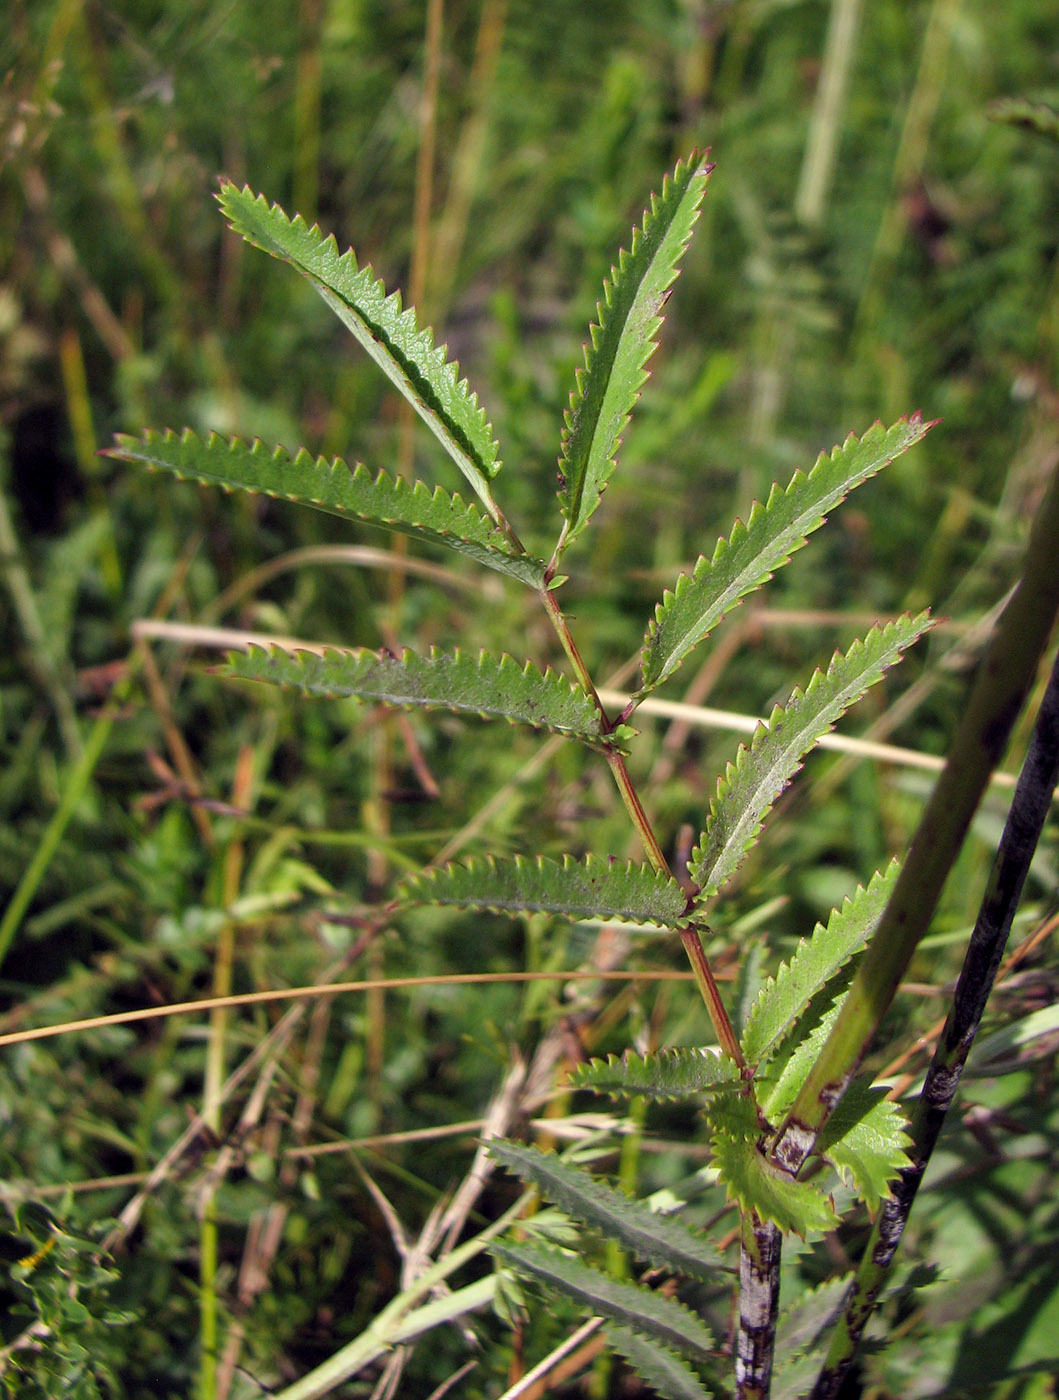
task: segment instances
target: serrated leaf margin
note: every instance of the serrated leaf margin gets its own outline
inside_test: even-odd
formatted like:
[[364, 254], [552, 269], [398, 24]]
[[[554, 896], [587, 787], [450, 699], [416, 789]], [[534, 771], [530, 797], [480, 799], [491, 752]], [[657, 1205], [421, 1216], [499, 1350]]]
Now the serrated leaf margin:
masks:
[[568, 1076], [570, 1087], [616, 1097], [646, 1097], [661, 1101], [680, 1101], [699, 1093], [729, 1092], [739, 1089], [743, 1083], [737, 1064], [711, 1047], [670, 1047], [644, 1057], [630, 1050], [621, 1057], [610, 1055], [604, 1060], [597, 1059], [575, 1067]]
[[227, 671], [231, 677], [291, 686], [311, 695], [364, 698], [399, 708], [445, 709], [549, 729], [598, 747], [603, 741], [599, 714], [587, 695], [550, 668], [543, 673], [529, 661], [522, 666], [506, 653], [497, 659], [484, 651], [475, 659], [457, 650], [448, 654], [434, 649], [425, 657], [406, 649], [401, 656], [362, 649], [289, 650], [273, 645], [229, 653]]
[[746, 524], [737, 519], [728, 539], [720, 539], [711, 557], [701, 555], [691, 574], [681, 574], [673, 591], [666, 590], [647, 629], [642, 652], [642, 685], [635, 698], [641, 699], [671, 675], [689, 653], [742, 598], [772, 577], [774, 570], [787, 563], [846, 495], [919, 441], [933, 425], [916, 413], [887, 428], [877, 421], [858, 439], [852, 432], [842, 444], [821, 455], [809, 473], [796, 472], [785, 489], [774, 484], [764, 506], [755, 501]]
[[716, 1279], [724, 1260], [707, 1237], [606, 1185], [587, 1171], [562, 1160], [558, 1155], [501, 1139], [489, 1141], [489, 1152], [517, 1176], [538, 1186], [545, 1197], [569, 1215], [602, 1232], [639, 1260], [681, 1275], [707, 1281]]
[[661, 196], [653, 194], [640, 226], [634, 229], [630, 251], [622, 250], [605, 284], [586, 346], [584, 368], [577, 371], [575, 388], [565, 417], [562, 443], [560, 505], [566, 522], [556, 552], [556, 556], [580, 534], [598, 505], [615, 465], [615, 454], [646, 375], [646, 363], [658, 345], [655, 338], [662, 321], [661, 311], [678, 274], [678, 264], [690, 241], [712, 167], [697, 151], [664, 178]]
[[492, 910], [499, 912], [543, 911], [568, 914], [572, 918], [613, 918], [671, 928], [680, 923], [688, 900], [678, 882], [647, 867], [592, 855], [580, 859], [566, 854], [561, 863], [542, 856], [484, 857], [424, 870], [404, 879], [396, 891], [397, 900]]
[[292, 455], [284, 448], [211, 433], [204, 439], [187, 427], [181, 432], [148, 430], [139, 438], [121, 434], [105, 454], [227, 490], [244, 490], [303, 505], [343, 518], [361, 521], [450, 548], [486, 566], [536, 588], [543, 586], [547, 563], [517, 550], [492, 520], [456, 494], [369, 469], [359, 462], [351, 467], [340, 458], [315, 457], [304, 448]]
[[766, 1062], [816, 994], [867, 943], [889, 897], [900, 869], [900, 863], [895, 857], [883, 872], [874, 872], [866, 887], [860, 886], [829, 916], [826, 926], [818, 923], [809, 940], [801, 939], [790, 960], [782, 962], [775, 975], [768, 977], [752, 1007], [741, 1040], [741, 1047], [749, 1062], [759, 1066]]
[[496, 443], [486, 416], [455, 362], [447, 359], [446, 346], [435, 347], [432, 330], [418, 326], [413, 308], [403, 308], [400, 292], [389, 294], [370, 266], [359, 267], [352, 249], [340, 254], [334, 235], [325, 236], [316, 224], [310, 227], [300, 215], [290, 218], [278, 204], [269, 204], [265, 196], [222, 179], [217, 198], [232, 229], [250, 243], [292, 266], [309, 281], [424, 421], [471, 484], [494, 520], [499, 515], [488, 485], [500, 468]]
[[884, 625], [873, 627], [864, 639], [855, 640], [845, 654], [835, 652], [826, 672], [816, 671], [804, 692], [796, 688], [785, 707], [775, 706], [767, 725], [759, 723], [749, 748], [741, 744], [734, 764], [730, 762], [718, 783], [705, 830], [689, 861], [689, 872], [700, 888], [700, 898], [713, 897], [733, 874], [753, 844], [773, 803], [799, 768], [806, 754], [837, 721], [932, 624], [926, 610], [913, 619], [907, 614]]
[[490, 1251], [515, 1271], [525, 1273], [606, 1317], [688, 1355], [710, 1360], [714, 1347], [713, 1337], [703, 1320], [674, 1299], [639, 1285], [619, 1282], [578, 1260], [557, 1250], [540, 1247], [492, 1245]]

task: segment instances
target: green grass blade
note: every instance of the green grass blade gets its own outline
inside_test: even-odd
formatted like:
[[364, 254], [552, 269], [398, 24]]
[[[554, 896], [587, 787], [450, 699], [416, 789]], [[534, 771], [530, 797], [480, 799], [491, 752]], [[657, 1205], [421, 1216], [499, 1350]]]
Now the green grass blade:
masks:
[[653, 196], [640, 228], [635, 228], [630, 251], [622, 250], [604, 289], [585, 354], [585, 367], [579, 373], [565, 422], [560, 470], [564, 484], [560, 491], [560, 505], [566, 521], [556, 554], [580, 534], [595, 510], [615, 466], [615, 456], [631, 412], [647, 375], [646, 364], [654, 350], [665, 304], [693, 230], [712, 167], [695, 154], [665, 179], [661, 196]]
[[457, 651], [420, 656], [407, 650], [400, 656], [367, 650], [288, 651], [275, 646], [268, 649], [253, 647], [246, 653], [230, 653], [228, 671], [232, 676], [294, 687], [310, 695], [361, 698], [401, 708], [442, 708], [547, 728], [593, 744], [601, 743], [600, 715], [587, 695], [551, 669], [543, 673], [529, 662], [522, 667], [508, 655], [495, 658], [483, 652], [476, 658]]
[[597, 1313], [637, 1332], [649, 1336], [682, 1354], [710, 1360], [715, 1340], [703, 1321], [683, 1305], [662, 1294], [634, 1284], [617, 1282], [608, 1276], [555, 1249], [541, 1247], [493, 1246], [492, 1252], [505, 1264], [544, 1283]]
[[705, 898], [714, 895], [732, 875], [754, 841], [773, 802], [799, 768], [806, 753], [924, 631], [931, 623], [926, 612], [913, 619], [906, 615], [886, 625], [874, 627], [862, 641], [856, 640], [845, 655], [835, 653], [826, 673], [817, 671], [804, 693], [796, 689], [786, 708], [775, 707], [768, 724], [757, 728], [749, 749], [743, 745], [719, 782], [701, 844], [692, 854], [689, 870]]
[[251, 443], [211, 434], [204, 440], [187, 428], [183, 433], [147, 431], [140, 439], [120, 434], [107, 455], [226, 489], [239, 489], [305, 505], [347, 519], [361, 521], [447, 547], [533, 587], [542, 587], [546, 564], [516, 550], [507, 535], [497, 529], [493, 521], [457, 495], [380, 473], [373, 474], [360, 463], [350, 469], [341, 459], [327, 460], [302, 449], [293, 457], [281, 447], [271, 449], [258, 440]]
[[575, 919], [586, 918], [618, 919], [640, 923], [650, 922], [669, 929], [680, 922], [686, 907], [686, 895], [678, 883], [646, 867], [590, 856], [580, 861], [566, 855], [561, 863], [542, 857], [485, 858], [425, 871], [405, 880], [398, 889], [399, 900], [509, 912], [542, 911], [566, 914]]
[[861, 887], [830, 915], [826, 927], [818, 923], [810, 940], [802, 940], [790, 961], [782, 963], [775, 977], [768, 978], [751, 1010], [741, 1042], [748, 1063], [760, 1066], [793, 1027], [814, 996], [865, 945], [880, 917], [894, 886], [900, 866], [894, 859], [885, 872], [874, 874], [866, 888]]
[[565, 1213], [602, 1232], [640, 1260], [688, 1277], [715, 1281], [724, 1261], [707, 1237], [601, 1183], [588, 1172], [566, 1162], [553, 1153], [543, 1153], [535, 1149], [495, 1138], [489, 1145], [490, 1153], [525, 1181], [536, 1184], [545, 1196]]
[[691, 575], [681, 575], [673, 592], [667, 590], [648, 629], [643, 649], [641, 698], [668, 678], [697, 644], [702, 641], [733, 606], [767, 580], [805, 544], [807, 535], [822, 525], [828, 513], [852, 490], [920, 440], [933, 424], [924, 423], [918, 413], [886, 429], [875, 423], [860, 440], [852, 435], [829, 454], [822, 454], [808, 475], [796, 473], [785, 490], [774, 484], [765, 507], [755, 501], [746, 525], [737, 520], [728, 540], [720, 539], [711, 559], [701, 556]]
[[435, 346], [431, 330], [418, 327], [413, 308], [403, 309], [399, 292], [389, 295], [369, 266], [359, 268], [351, 249], [340, 255], [333, 235], [325, 238], [317, 226], [309, 227], [299, 215], [291, 220], [277, 204], [269, 205], [265, 197], [224, 180], [218, 198], [230, 226], [247, 241], [295, 267], [311, 283], [401, 393], [409, 401], [469, 481], [495, 520], [498, 513], [488, 485], [500, 467], [490, 425], [465, 380], [458, 380], [458, 366], [446, 358], [446, 348]]

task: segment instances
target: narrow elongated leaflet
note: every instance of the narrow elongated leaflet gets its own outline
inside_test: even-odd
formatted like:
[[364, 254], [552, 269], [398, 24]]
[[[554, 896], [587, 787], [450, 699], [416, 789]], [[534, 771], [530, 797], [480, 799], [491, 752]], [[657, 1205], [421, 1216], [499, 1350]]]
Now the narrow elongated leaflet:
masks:
[[358, 463], [351, 468], [338, 457], [330, 461], [302, 449], [292, 457], [283, 447], [269, 448], [259, 440], [249, 443], [212, 434], [203, 440], [187, 428], [183, 433], [147, 431], [140, 439], [120, 434], [106, 454], [229, 490], [239, 489], [308, 506], [347, 519], [361, 521], [453, 550], [535, 588], [543, 585], [546, 563], [518, 550], [493, 520], [455, 494], [370, 470]]
[[618, 1282], [556, 1249], [522, 1246], [493, 1246], [492, 1253], [518, 1271], [547, 1283], [576, 1301], [613, 1320], [684, 1354], [709, 1360], [714, 1347], [714, 1339], [706, 1324], [694, 1313], [670, 1297], [630, 1284]]
[[488, 857], [425, 871], [403, 881], [396, 894], [403, 901], [513, 912], [542, 911], [565, 914], [572, 918], [619, 919], [671, 928], [682, 918], [687, 898], [679, 883], [646, 867], [590, 855], [580, 861], [566, 855], [561, 863], [542, 857]]
[[737, 520], [729, 538], [719, 540], [712, 557], [701, 556], [691, 575], [681, 575], [672, 593], [667, 590], [649, 626], [643, 649], [641, 698], [663, 682], [741, 599], [771, 577], [825, 520], [828, 513], [851, 491], [921, 439], [933, 425], [916, 414], [887, 428], [876, 422], [859, 440], [852, 434], [829, 454], [822, 454], [808, 475], [796, 473], [785, 490], [774, 484], [765, 505], [755, 502], [745, 525]]
[[711, 1400], [711, 1392], [706, 1391], [694, 1370], [671, 1349], [618, 1324], [609, 1323], [605, 1330], [608, 1342], [630, 1362], [637, 1372], [658, 1395], [668, 1400]]
[[671, 1047], [644, 1057], [628, 1050], [621, 1058], [613, 1055], [577, 1066], [571, 1071], [570, 1082], [573, 1087], [621, 1098], [643, 1097], [664, 1101], [685, 1099], [703, 1093], [732, 1091], [743, 1084], [738, 1065], [732, 1059], [710, 1048], [690, 1047]]
[[294, 687], [314, 696], [358, 697], [402, 708], [443, 708], [547, 728], [590, 743], [602, 743], [599, 713], [586, 695], [552, 670], [542, 673], [529, 662], [522, 667], [507, 654], [497, 659], [483, 652], [476, 657], [457, 652], [420, 656], [406, 649], [401, 657], [365, 650], [286, 651], [278, 647], [252, 648], [246, 653], [232, 652], [227, 665], [232, 676]]
[[705, 898], [714, 895], [729, 880], [756, 839], [766, 814], [813, 746], [931, 624], [926, 612], [913, 619], [906, 615], [886, 625], [873, 628], [863, 640], [855, 641], [844, 655], [835, 653], [826, 673], [817, 671], [804, 693], [796, 689], [785, 708], [775, 707], [767, 726], [758, 726], [749, 749], [741, 745], [735, 763], [730, 763], [719, 784], [703, 836], [689, 863], [689, 870]]
[[525, 1181], [538, 1185], [544, 1195], [566, 1213], [603, 1232], [638, 1259], [684, 1276], [717, 1282], [724, 1260], [708, 1238], [677, 1220], [661, 1214], [598, 1181], [590, 1173], [567, 1162], [554, 1153], [543, 1153], [534, 1148], [496, 1139], [489, 1144], [490, 1152]]
[[874, 874], [866, 889], [861, 887], [829, 916], [826, 926], [818, 923], [810, 940], [801, 940], [791, 960], [782, 962], [775, 976], [767, 979], [751, 1010], [740, 1042], [748, 1062], [760, 1067], [775, 1051], [816, 994], [866, 943], [881, 916], [897, 878], [899, 863], [894, 859], [885, 872]]
[[275, 204], [270, 206], [264, 196], [222, 180], [218, 199], [232, 229], [252, 244], [295, 267], [306, 278], [421, 417], [473, 487], [494, 520], [499, 514], [488, 485], [501, 466], [491, 428], [466, 380], [459, 380], [457, 364], [447, 359], [446, 347], [435, 346], [431, 329], [418, 327], [413, 308], [403, 309], [399, 293], [388, 294], [369, 266], [359, 267], [351, 249], [340, 255], [334, 235], [325, 237], [317, 226], [309, 227], [299, 214], [292, 220]]
[[693, 230], [712, 167], [695, 155], [678, 165], [644, 215], [642, 227], [634, 230], [630, 252], [623, 250], [605, 285], [585, 354], [585, 368], [577, 372], [575, 389], [566, 415], [562, 446], [560, 504], [565, 521], [556, 556], [581, 533], [597, 506], [615, 466], [615, 456], [631, 412], [647, 375], [645, 365], [656, 347], [661, 314]]

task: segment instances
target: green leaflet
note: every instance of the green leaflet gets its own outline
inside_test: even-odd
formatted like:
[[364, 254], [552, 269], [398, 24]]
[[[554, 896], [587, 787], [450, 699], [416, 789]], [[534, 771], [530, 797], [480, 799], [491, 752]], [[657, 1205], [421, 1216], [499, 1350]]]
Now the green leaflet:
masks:
[[785, 490], [774, 484], [765, 507], [755, 501], [746, 525], [737, 520], [728, 540], [720, 539], [711, 559], [701, 555], [691, 575], [681, 575], [673, 592], [667, 590], [645, 637], [642, 659], [643, 682], [638, 699], [650, 692], [675, 671], [688, 654], [741, 598], [768, 580], [806, 541], [807, 535], [823, 524], [828, 513], [852, 490], [920, 440], [932, 425], [916, 414], [885, 429], [877, 422], [859, 440], [852, 434], [829, 454], [822, 454], [808, 475], [796, 473]]
[[611, 1346], [625, 1357], [651, 1389], [665, 1400], [711, 1400], [711, 1393], [704, 1389], [698, 1377], [688, 1364], [668, 1348], [627, 1328], [611, 1323], [604, 1329]]
[[218, 199], [231, 227], [247, 241], [279, 259], [289, 262], [309, 281], [422, 418], [469, 481], [495, 520], [498, 512], [488, 485], [500, 468], [492, 430], [466, 380], [458, 380], [458, 365], [446, 359], [446, 347], [435, 347], [431, 330], [418, 328], [413, 308], [403, 310], [399, 292], [389, 295], [370, 267], [359, 268], [351, 249], [340, 255], [333, 235], [325, 238], [317, 226], [309, 227], [299, 214], [291, 221], [278, 205], [269, 205], [264, 196], [223, 181]]
[[874, 874], [867, 887], [859, 887], [853, 895], [844, 900], [841, 908], [832, 911], [825, 928], [818, 923], [810, 940], [801, 940], [790, 962], [782, 963], [775, 977], [768, 978], [750, 1012], [741, 1044], [749, 1063], [759, 1065], [769, 1057], [777, 1045], [790, 1030], [813, 997], [868, 940], [888, 900], [900, 868], [898, 861], [893, 860], [885, 872]]
[[847, 992], [843, 992], [828, 1007], [804, 1037], [797, 1041], [776, 1080], [763, 1088], [761, 1109], [772, 1123], [778, 1122], [794, 1102], [813, 1064], [817, 1058], [837, 1018]]
[[589, 855], [580, 861], [566, 855], [561, 863], [542, 857], [485, 858], [421, 872], [403, 881], [396, 896], [406, 901], [511, 912], [516, 911], [545, 911], [565, 914], [575, 919], [593, 917], [612, 918], [671, 927], [680, 924], [688, 900], [678, 883], [648, 868]]
[[687, 1355], [709, 1359], [715, 1340], [703, 1321], [687, 1308], [673, 1299], [634, 1284], [620, 1283], [564, 1253], [549, 1248], [516, 1246], [493, 1246], [492, 1251], [501, 1261], [518, 1271], [535, 1278], [605, 1317]]
[[663, 1050], [643, 1058], [630, 1050], [620, 1059], [612, 1054], [605, 1060], [594, 1060], [576, 1067], [569, 1076], [570, 1087], [627, 1098], [642, 1096], [658, 1100], [682, 1100], [694, 1094], [736, 1089], [742, 1084], [738, 1067], [733, 1061], [709, 1048], [678, 1047]]
[[237, 438], [224, 439], [214, 433], [204, 440], [186, 428], [183, 433], [147, 431], [141, 439], [119, 434], [109, 455], [228, 489], [242, 489], [309, 506], [348, 519], [354, 519], [445, 546], [533, 587], [542, 587], [546, 564], [516, 550], [507, 536], [473, 506], [438, 487], [432, 492], [422, 481], [412, 484], [358, 464], [351, 470], [341, 459], [327, 460], [302, 449], [293, 458], [281, 447], [270, 449], [259, 440], [249, 444]]
[[591, 744], [601, 744], [600, 716], [588, 696], [552, 670], [542, 673], [528, 661], [523, 668], [506, 653], [498, 659], [483, 652], [476, 658], [457, 651], [450, 654], [433, 651], [425, 658], [406, 649], [400, 658], [384, 651], [327, 649], [321, 653], [305, 651], [288, 652], [276, 646], [229, 654], [229, 675], [291, 686], [311, 695], [364, 698], [398, 707], [443, 708], [552, 729]]
[[496, 1138], [489, 1143], [489, 1151], [523, 1180], [535, 1183], [545, 1196], [563, 1211], [615, 1240], [638, 1259], [689, 1277], [715, 1281], [724, 1261], [707, 1237], [603, 1184], [584, 1170], [563, 1161], [560, 1157]]
[[862, 1077], [852, 1082], [829, 1118], [818, 1139], [816, 1151], [833, 1165], [843, 1179], [850, 1182], [869, 1210], [874, 1213], [882, 1200], [890, 1195], [890, 1184], [901, 1169], [908, 1164], [907, 1148], [912, 1144], [906, 1130], [906, 1120], [899, 1106], [887, 1099], [885, 1089], [872, 1086], [870, 1078]]
[[704, 898], [714, 895], [732, 875], [752, 845], [773, 802], [799, 767], [806, 753], [929, 626], [927, 612], [913, 619], [906, 615], [882, 627], [875, 626], [863, 641], [855, 641], [844, 656], [836, 652], [825, 674], [817, 670], [805, 692], [795, 690], [786, 709], [775, 707], [768, 724], [756, 729], [749, 750], [741, 745], [735, 763], [729, 763], [717, 791], [700, 845], [692, 854], [689, 870]]
[[646, 363], [656, 347], [655, 337], [663, 320], [661, 312], [691, 236], [712, 167], [695, 154], [665, 179], [661, 196], [653, 196], [640, 228], [634, 229], [630, 253], [622, 250], [597, 306], [598, 321], [590, 329], [590, 340], [565, 419], [560, 467], [563, 483], [559, 496], [565, 522], [556, 555], [580, 534], [595, 510], [615, 466], [615, 455], [632, 409], [647, 376]]
[[794, 1179], [770, 1164], [757, 1144], [761, 1132], [755, 1104], [746, 1097], [728, 1096], [710, 1104], [706, 1113], [713, 1129], [711, 1147], [730, 1200], [737, 1202], [742, 1212], [753, 1211], [763, 1221], [771, 1221], [783, 1232], [805, 1236], [811, 1231], [824, 1231], [836, 1227], [838, 1220], [831, 1200], [812, 1184]]

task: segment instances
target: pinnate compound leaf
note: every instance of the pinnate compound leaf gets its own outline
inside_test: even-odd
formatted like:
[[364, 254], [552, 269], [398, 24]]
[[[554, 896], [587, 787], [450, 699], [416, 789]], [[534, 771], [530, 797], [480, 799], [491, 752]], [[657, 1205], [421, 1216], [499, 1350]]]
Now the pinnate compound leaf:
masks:
[[684, 1276], [715, 1281], [724, 1261], [706, 1236], [605, 1185], [582, 1168], [571, 1165], [556, 1155], [496, 1138], [489, 1143], [489, 1151], [524, 1181], [535, 1183], [549, 1200], [570, 1216], [602, 1232], [640, 1260]]
[[678, 271], [678, 264], [690, 240], [711, 169], [696, 153], [665, 179], [661, 196], [653, 196], [640, 228], [635, 228], [630, 251], [622, 250], [603, 291], [585, 354], [585, 368], [577, 372], [577, 382], [565, 420], [560, 468], [564, 483], [560, 491], [560, 504], [565, 520], [560, 550], [579, 535], [595, 510], [615, 466], [615, 456], [628, 419], [647, 375], [645, 365], [655, 348], [664, 305]]
[[288, 651], [276, 646], [266, 649], [254, 646], [247, 653], [229, 653], [229, 675], [293, 687], [311, 695], [361, 698], [401, 708], [443, 708], [548, 728], [594, 745], [602, 741], [599, 713], [587, 696], [551, 669], [542, 673], [528, 661], [523, 668], [507, 654], [497, 658], [483, 652], [476, 658], [459, 652], [418, 655], [406, 649], [400, 658], [385, 651], [327, 649], [321, 652]]
[[912, 1144], [906, 1130], [906, 1120], [899, 1106], [886, 1098], [886, 1089], [872, 1086], [870, 1078], [862, 1077], [853, 1081], [828, 1120], [817, 1142], [816, 1151], [833, 1165], [843, 1179], [852, 1185], [871, 1212], [890, 1194], [892, 1181], [900, 1170], [908, 1164], [907, 1148]]
[[403, 881], [396, 894], [405, 901], [510, 912], [541, 911], [566, 914], [575, 919], [588, 918], [617, 919], [672, 927], [680, 922], [686, 906], [686, 896], [677, 882], [646, 867], [590, 855], [580, 861], [567, 855], [561, 863], [542, 857], [490, 857], [423, 871]]
[[491, 1252], [516, 1271], [533, 1277], [606, 1318], [647, 1336], [683, 1354], [708, 1360], [714, 1347], [713, 1336], [703, 1321], [676, 1300], [635, 1284], [619, 1282], [571, 1257], [554, 1249], [520, 1246], [491, 1246]]
[[731, 1060], [710, 1048], [675, 1047], [642, 1057], [631, 1051], [620, 1058], [612, 1055], [605, 1060], [594, 1060], [574, 1068], [569, 1079], [571, 1087], [622, 1098], [644, 1097], [656, 1100], [684, 1100], [696, 1094], [731, 1091], [742, 1085], [738, 1066]]
[[684, 1360], [670, 1349], [625, 1327], [612, 1323], [604, 1329], [610, 1345], [623, 1356], [654, 1392], [665, 1400], [711, 1400], [711, 1392], [704, 1389], [698, 1376]]
[[829, 454], [822, 454], [807, 476], [797, 471], [785, 490], [774, 484], [765, 506], [755, 501], [746, 525], [737, 520], [728, 540], [719, 540], [711, 559], [701, 555], [691, 575], [681, 575], [673, 592], [666, 592], [649, 627], [643, 649], [641, 698], [671, 675], [691, 651], [739, 600], [768, 580], [806, 542], [808, 534], [823, 524], [828, 513], [851, 491], [921, 439], [932, 425], [916, 414], [885, 429], [877, 422], [859, 440], [852, 434]]
[[893, 889], [900, 868], [898, 860], [893, 860], [885, 872], [874, 874], [867, 887], [860, 887], [830, 914], [826, 927], [818, 923], [809, 940], [801, 940], [790, 962], [783, 962], [774, 977], [768, 978], [751, 1010], [742, 1039], [742, 1048], [750, 1064], [761, 1065], [794, 1025], [817, 992], [864, 946], [878, 922]]
[[213, 433], [203, 440], [187, 428], [183, 433], [147, 431], [140, 439], [120, 434], [109, 455], [226, 489], [240, 489], [302, 504], [343, 518], [362, 521], [449, 548], [534, 587], [542, 587], [547, 564], [518, 551], [488, 516], [438, 486], [433, 492], [424, 484], [372, 473], [360, 463], [351, 469], [339, 458], [330, 461], [301, 449], [293, 458], [281, 447], [270, 449], [258, 439], [250, 444], [237, 438], [225, 439]]
[[688, 869], [704, 897], [711, 897], [730, 879], [757, 836], [773, 802], [800, 767], [805, 754], [866, 691], [931, 624], [926, 612], [913, 619], [906, 615], [886, 625], [874, 627], [863, 640], [856, 640], [844, 656], [836, 652], [825, 674], [817, 670], [805, 692], [795, 690], [786, 708], [775, 707], [767, 725], [761, 724], [755, 732], [749, 749], [741, 744], [735, 763], [729, 763], [725, 775], [721, 778], [700, 845], [693, 853]]
[[430, 428], [496, 519], [496, 509], [488, 485], [500, 467], [491, 428], [466, 380], [458, 380], [458, 366], [446, 357], [446, 347], [436, 347], [431, 330], [419, 328], [413, 308], [403, 309], [399, 292], [388, 296], [370, 266], [360, 268], [351, 249], [340, 255], [333, 235], [325, 237], [317, 226], [309, 227], [299, 214], [292, 220], [275, 204], [270, 206], [264, 196], [223, 180], [218, 199], [232, 229], [253, 245], [290, 264], [308, 280]]

